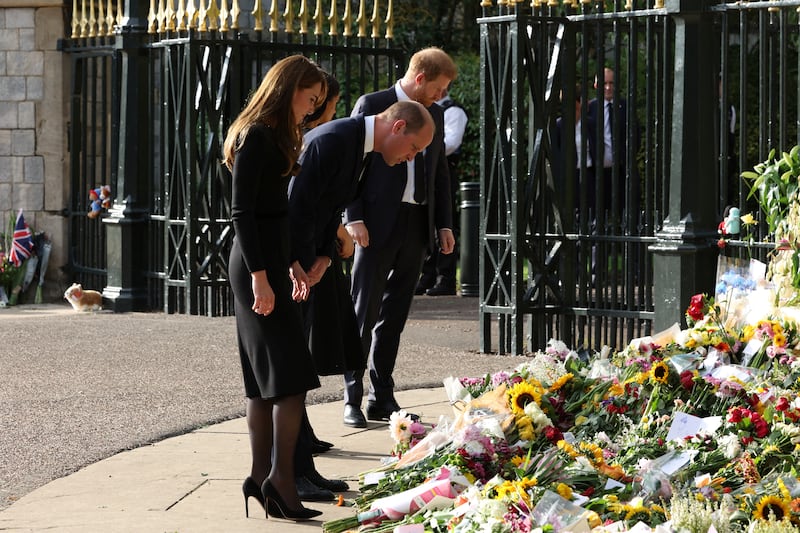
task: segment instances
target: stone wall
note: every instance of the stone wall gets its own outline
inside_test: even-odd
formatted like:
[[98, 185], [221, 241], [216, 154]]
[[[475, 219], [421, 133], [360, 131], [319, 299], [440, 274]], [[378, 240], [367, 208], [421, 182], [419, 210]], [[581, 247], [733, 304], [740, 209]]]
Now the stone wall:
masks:
[[[67, 135], [67, 91], [65, 55], [57, 50], [58, 39], [66, 36], [63, 1], [0, 0], [0, 232], [7, 233], [9, 220], [20, 209], [24, 210], [26, 220], [35, 232], [44, 231], [50, 236], [53, 246], [46, 276], [45, 301], [59, 300], [68, 281], [61, 278], [60, 269], [67, 261], [67, 220], [60, 215], [68, 201]], [[20, 299], [23, 304], [32, 301], [33, 290]]]

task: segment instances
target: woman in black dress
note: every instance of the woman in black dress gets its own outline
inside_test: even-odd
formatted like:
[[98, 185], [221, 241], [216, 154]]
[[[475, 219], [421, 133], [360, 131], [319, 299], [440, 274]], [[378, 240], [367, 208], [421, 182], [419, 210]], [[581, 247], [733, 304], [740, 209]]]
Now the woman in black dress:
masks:
[[308, 278], [293, 278], [289, 268], [288, 185], [293, 173], [302, 143], [300, 124], [325, 97], [324, 71], [306, 57], [295, 55], [281, 60], [271, 67], [259, 87], [229, 129], [224, 145], [224, 162], [232, 172], [232, 217], [235, 233], [229, 264], [229, 277], [234, 296], [238, 342], [247, 399], [247, 418], [252, 454], [251, 474], [242, 485], [247, 513], [248, 496], [256, 498], [270, 515], [297, 520], [306, 520], [322, 513], [302, 506], [296, 490], [293, 461], [295, 447], [307, 391], [320, 386], [305, 340], [300, 307], [292, 299], [308, 297]]

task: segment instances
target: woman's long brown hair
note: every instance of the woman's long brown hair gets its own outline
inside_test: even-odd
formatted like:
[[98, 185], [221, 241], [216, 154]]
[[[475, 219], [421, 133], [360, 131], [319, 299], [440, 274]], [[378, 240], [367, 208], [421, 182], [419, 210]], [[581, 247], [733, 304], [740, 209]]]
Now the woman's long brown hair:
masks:
[[263, 124], [274, 129], [279, 148], [288, 160], [288, 166], [281, 175], [288, 175], [295, 166], [302, 146], [302, 134], [293, 113], [292, 103], [296, 91], [309, 88], [319, 83], [322, 87], [320, 101], [324, 100], [326, 90], [325, 73], [316, 63], [301, 55], [293, 55], [278, 61], [269, 69], [257, 90], [253, 93], [245, 107], [230, 126], [223, 147], [223, 160], [228, 169], [232, 169], [236, 151], [240, 148], [250, 128], [256, 124]]

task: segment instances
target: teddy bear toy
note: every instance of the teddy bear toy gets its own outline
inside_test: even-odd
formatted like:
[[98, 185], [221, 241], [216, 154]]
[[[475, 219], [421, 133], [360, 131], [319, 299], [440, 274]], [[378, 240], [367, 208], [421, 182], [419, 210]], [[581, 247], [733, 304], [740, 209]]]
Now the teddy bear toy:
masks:
[[112, 202], [111, 197], [111, 189], [107, 184], [89, 191], [89, 198], [91, 203], [90, 210], [88, 214], [89, 218], [95, 218], [101, 214], [102, 210], [110, 208]]

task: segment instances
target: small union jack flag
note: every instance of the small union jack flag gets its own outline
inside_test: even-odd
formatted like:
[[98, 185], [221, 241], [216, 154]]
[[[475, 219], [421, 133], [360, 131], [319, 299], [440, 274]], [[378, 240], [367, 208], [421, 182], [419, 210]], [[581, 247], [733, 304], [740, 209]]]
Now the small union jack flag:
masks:
[[16, 220], [11, 249], [9, 256], [10, 261], [17, 267], [21, 266], [22, 262], [31, 256], [33, 245], [32, 232], [25, 222], [22, 209], [20, 210]]

